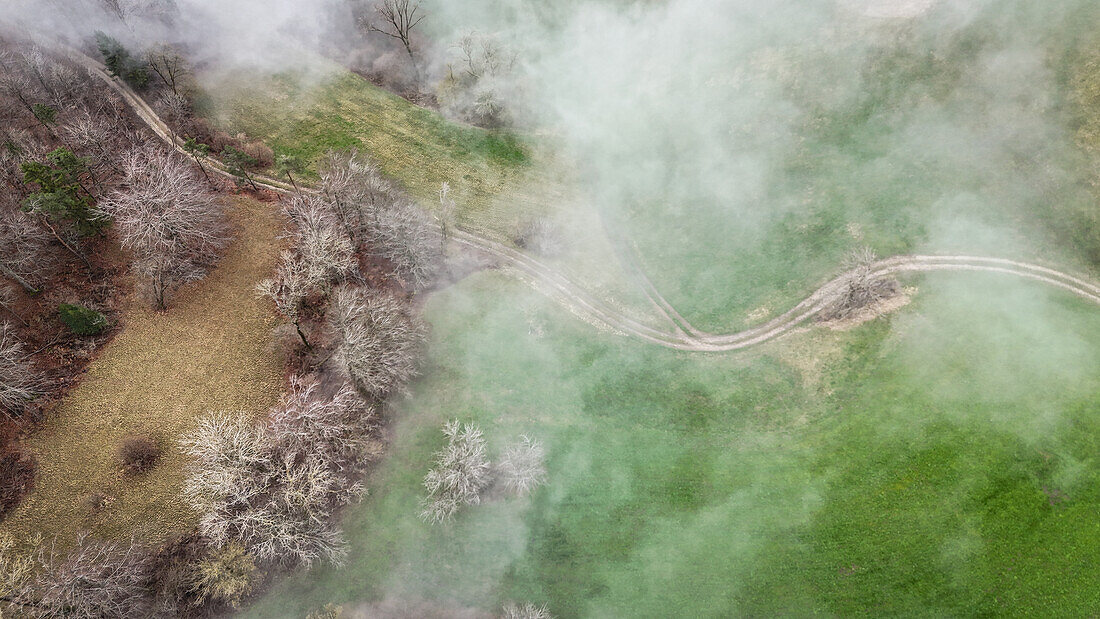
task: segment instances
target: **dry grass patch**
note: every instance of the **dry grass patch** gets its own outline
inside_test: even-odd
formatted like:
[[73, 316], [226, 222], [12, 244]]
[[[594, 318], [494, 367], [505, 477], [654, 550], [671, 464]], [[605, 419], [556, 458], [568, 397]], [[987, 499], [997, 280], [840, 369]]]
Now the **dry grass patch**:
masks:
[[[277, 321], [268, 304], [256, 298], [255, 284], [271, 274], [279, 250], [277, 236], [281, 224], [278, 206], [235, 197], [227, 210], [237, 236], [216, 268], [204, 279], [179, 290], [168, 312], [154, 313], [141, 299], [130, 299], [123, 330], [103, 350], [99, 358], [90, 365], [83, 381], [62, 401], [41, 430], [26, 441], [25, 447], [39, 462], [35, 485], [19, 507], [0, 522], [0, 530], [21, 539], [36, 532], [70, 542], [81, 528], [103, 538], [125, 538], [133, 534], [153, 542], [192, 526], [196, 518], [181, 496], [186, 461], [173, 440], [210, 409], [252, 411], [258, 414], [275, 404], [282, 390], [282, 360], [270, 351], [270, 331]], [[137, 434], [162, 438], [163, 451], [155, 467], [140, 476], [128, 475], [117, 459], [124, 442]]]

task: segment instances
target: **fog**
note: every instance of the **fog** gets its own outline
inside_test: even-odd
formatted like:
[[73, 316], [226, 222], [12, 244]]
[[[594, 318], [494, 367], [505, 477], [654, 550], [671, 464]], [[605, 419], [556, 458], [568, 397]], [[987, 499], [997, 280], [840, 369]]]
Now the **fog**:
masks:
[[[602, 235], [596, 217], [632, 244], [646, 273], [674, 306], [698, 327], [727, 333], [785, 310], [837, 273], [844, 255], [866, 244], [883, 257], [903, 253], [958, 253], [1027, 259], [1094, 275], [1098, 266], [1087, 259], [1095, 242], [1077, 234], [1095, 211], [1095, 163], [1081, 152], [1067, 84], [1078, 39], [1098, 11], [1089, 3], [996, 0], [424, 0], [427, 17], [415, 42], [429, 89], [446, 74], [456, 42], [471, 31], [491, 36], [516, 54], [514, 70], [497, 85], [518, 129], [552, 145], [556, 156], [578, 172], [570, 181], [576, 199], [556, 206], [553, 216], [576, 235]], [[526, 341], [517, 305], [537, 303], [507, 287], [499, 299], [485, 293], [486, 282], [448, 291], [435, 311], [437, 333], [448, 337], [447, 353], [464, 396], [444, 393], [443, 378], [429, 377], [403, 406], [420, 414], [395, 429], [399, 448], [420, 451], [452, 409], [478, 412], [502, 427], [485, 429], [503, 442], [521, 432], [534, 431], [553, 453], [551, 476], [558, 475], [540, 500], [488, 506], [458, 527], [427, 533], [411, 520], [380, 536], [393, 545], [391, 577], [367, 586], [373, 600], [437, 595], [476, 606], [479, 595], [496, 595], [498, 581], [533, 581], [536, 568], [522, 562], [530, 544], [532, 513], [547, 521], [571, 509], [600, 509], [568, 502], [599, 474], [626, 504], [642, 485], [636, 463], [600, 462], [616, 438], [593, 435], [607, 427], [587, 418], [616, 413], [591, 409], [585, 394], [596, 389], [579, 376], [594, 367], [612, 377], [622, 366], [647, 379], [681, 381], [669, 386], [669, 402], [688, 397], [729, 401], [728, 384], [760, 377], [732, 362], [660, 357], [661, 371], [651, 375], [635, 366], [660, 365], [643, 354], [610, 346], [580, 353], [539, 338]], [[903, 313], [890, 326], [883, 346], [905, 366], [909, 383], [924, 383], [942, 413], [962, 421], [994, 421], [1024, 441], [1053, 430], [1071, 405], [1057, 398], [1074, 384], [1085, 392], [1100, 361], [1076, 322], [1072, 303], [1036, 285], [994, 275], [967, 281], [967, 274], [920, 285], [921, 312]], [[44, 38], [62, 34], [75, 42], [98, 28], [139, 46], [167, 38], [185, 46], [197, 61], [226, 69], [320, 71], [319, 54], [369, 71], [407, 72], [403, 49], [377, 32], [365, 36], [344, 0], [176, 0], [123, 2], [122, 18], [90, 0], [6, 0], [0, 19]], [[655, 523], [625, 562], [611, 566], [589, 612], [606, 617], [712, 558], [710, 544], [721, 544], [736, 576], [752, 572], [769, 536], [812, 521], [833, 470], [807, 470], [816, 448], [772, 457], [783, 450], [792, 419], [762, 423], [730, 441], [733, 456], [705, 465], [719, 476], [740, 466], [754, 476], [738, 493]], [[397, 518], [391, 508], [413, 506], [416, 483], [391, 472], [407, 496], [387, 495], [348, 525], [368, 531], [372, 514]], [[465, 565], [432, 566], [438, 548], [485, 561], [468, 572]], [[497, 368], [516, 384], [502, 391], [511, 400], [483, 402], [471, 393], [499, 389]], [[589, 256], [580, 242], [562, 262], [579, 271]], [[699, 376], [690, 395], [682, 381], [697, 379], [669, 369], [675, 362], [693, 365]], [[449, 534], [496, 549], [479, 553], [456, 547]], [[584, 339], [588, 325], [539, 337]], [[455, 335], [468, 325], [446, 322], [451, 311], [476, 323], [468, 335]], [[621, 426], [659, 424], [643, 409]], [[786, 369], [765, 375], [769, 381], [798, 383]], [[687, 537], [688, 547], [671, 559], [665, 553]], [[969, 410], [965, 402], [982, 401], [986, 408]], [[747, 396], [739, 405], [766, 407]]]

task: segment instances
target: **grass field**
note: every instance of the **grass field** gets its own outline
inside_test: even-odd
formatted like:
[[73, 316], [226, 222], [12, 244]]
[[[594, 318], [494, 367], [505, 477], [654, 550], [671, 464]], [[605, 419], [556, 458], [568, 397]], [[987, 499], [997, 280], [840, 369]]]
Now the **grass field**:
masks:
[[[353, 550], [346, 568], [323, 567], [280, 583], [244, 614], [251, 617], [298, 617], [330, 601], [351, 609], [384, 603], [497, 610], [505, 600], [545, 602], [557, 617], [888, 615], [893, 616], [1086, 616], [1100, 606], [1100, 521], [1100, 421], [1100, 311], [1052, 289], [991, 274], [929, 275], [906, 282], [920, 288], [911, 306], [848, 332], [811, 329], [736, 356], [676, 353], [596, 332], [501, 273], [480, 273], [429, 298], [426, 311], [434, 330], [426, 375], [392, 411], [394, 441], [388, 457], [368, 479], [369, 496], [344, 519]], [[944, 36], [941, 22], [869, 34], [878, 41], [855, 52], [841, 43], [867, 34], [838, 28], [836, 54], [813, 43], [761, 53], [762, 65], [744, 64], [797, 104], [788, 143], [728, 145], [755, 174], [757, 147], [770, 153], [757, 190], [717, 195], [682, 182], [707, 165], [714, 148], [695, 153], [658, 122], [677, 115], [709, 123], [721, 137], [754, 120], [723, 116], [734, 104], [717, 79], [695, 109], [662, 109], [646, 120], [637, 101], [624, 116], [643, 126], [637, 135], [611, 130], [607, 153], [625, 156], [625, 162], [589, 161], [594, 169], [563, 193], [600, 196], [588, 211], [636, 246], [644, 269], [672, 303], [699, 327], [726, 332], [784, 311], [839, 268], [845, 254], [865, 244], [884, 256], [914, 252], [954, 252], [1035, 259], [1095, 277], [1098, 237], [1088, 110], [1100, 113], [1083, 54], [1091, 44], [1082, 32], [1095, 10], [990, 2]], [[498, 173], [467, 161], [492, 159], [479, 149], [449, 150], [437, 121], [345, 74], [307, 95], [287, 85], [264, 99], [219, 94], [224, 124], [307, 154], [331, 145], [361, 144], [423, 199], [430, 199], [437, 178], [423, 178], [455, 157], [471, 176]], [[550, 482], [529, 499], [491, 498], [442, 528], [417, 521], [422, 478], [442, 440], [439, 427], [454, 416], [484, 427], [495, 453], [523, 432], [548, 445]], [[465, 222], [498, 233], [513, 219], [510, 202], [472, 182]], [[536, 197], [524, 205], [554, 203], [537, 195], [547, 186], [534, 175], [515, 181]], [[500, 161], [514, 169], [542, 169], [532, 141], [525, 160]], [[563, 269], [594, 269], [583, 250]], [[406, 122], [423, 138], [393, 140]], [[624, 179], [650, 175], [653, 183], [623, 188]], [[615, 176], [619, 165], [635, 167], [635, 176]]]
[[[277, 254], [280, 217], [274, 206], [243, 198], [231, 198], [227, 211], [237, 236], [214, 271], [205, 278], [180, 290], [167, 313], [152, 312], [144, 299], [133, 298], [124, 316], [125, 326], [90, 365], [83, 379], [49, 416], [46, 426], [25, 442], [39, 463], [33, 491], [0, 524], [0, 529], [21, 540], [36, 532], [65, 544], [81, 530], [102, 538], [128, 538], [131, 534], [152, 543], [193, 526], [195, 517], [180, 495], [187, 462], [174, 441], [208, 410], [237, 410], [260, 413], [272, 406], [282, 392], [282, 360], [270, 347], [270, 331], [277, 321], [269, 306], [255, 296], [254, 285], [271, 274]], [[125, 475], [116, 454], [125, 438], [133, 434], [149, 434], [161, 444], [164, 455], [153, 471], [135, 476]], [[90, 498], [97, 493], [107, 497], [108, 504], [98, 512], [91, 509]]]
[[417, 106], [337, 66], [317, 58], [319, 69], [310, 75], [297, 74], [259, 75], [240, 73], [199, 76], [204, 93], [199, 111], [233, 134], [239, 132], [265, 140], [277, 154], [293, 155], [309, 165], [305, 177], [316, 179], [316, 164], [326, 151], [358, 148], [376, 161], [386, 175], [400, 182], [411, 194], [430, 207], [436, 205], [441, 182], [449, 182], [459, 209], [459, 220], [468, 227], [484, 230], [504, 238], [529, 217], [551, 210], [563, 191], [556, 177], [568, 173], [546, 157], [544, 148], [516, 133], [486, 130], [445, 121], [438, 113]]
[[[427, 311], [434, 329], [429, 371], [399, 411], [391, 455], [368, 481], [370, 495], [344, 521], [353, 545], [349, 564], [343, 569], [322, 568], [280, 584], [245, 616], [294, 617], [330, 601], [347, 608], [391, 598], [492, 609], [507, 599], [547, 602], [555, 616], [692, 616], [850, 614], [931, 615], [1082, 615], [1100, 603], [1095, 587], [1100, 549], [1100, 467], [1095, 458], [1100, 432], [1094, 406], [1100, 393], [1100, 312], [1075, 298], [996, 275], [961, 274], [923, 277], [917, 299], [901, 313], [844, 333], [819, 329], [796, 334], [753, 354], [704, 356], [672, 352], [594, 335], [546, 301], [493, 274], [482, 274], [432, 298]], [[524, 432], [549, 445], [549, 484], [529, 499], [497, 499], [467, 510], [450, 526], [430, 527], [416, 519], [421, 479], [441, 441], [439, 425], [450, 416], [479, 422], [495, 450]]]
[[[747, 316], [782, 311], [804, 296], [810, 283], [823, 281], [851, 250], [867, 244], [881, 256], [915, 252], [964, 252], [1045, 260], [1055, 255], [1070, 266], [1095, 274], [1100, 266], [1100, 217], [1095, 206], [1096, 117], [1100, 116], [1093, 35], [1087, 30], [1098, 17], [1096, 6], [989, 2], [962, 26], [933, 21], [875, 33], [839, 30], [861, 43], [826, 40], [779, 51], [741, 69], [782, 90], [784, 102], [796, 106], [787, 140], [759, 147], [769, 155], [760, 184], [726, 195], [710, 196], [701, 187], [671, 183], [613, 207], [619, 223], [638, 244], [647, 271], [672, 304], [700, 328], [727, 331], [752, 322]], [[678, 152], [664, 161], [667, 176], [688, 175], [709, 162], [707, 152], [695, 157]], [[694, 114], [733, 122], [739, 119], [722, 100], [702, 96]], [[745, 148], [732, 138], [721, 148], [751, 158], [752, 132]], [[769, 109], [758, 120], [765, 138]]]

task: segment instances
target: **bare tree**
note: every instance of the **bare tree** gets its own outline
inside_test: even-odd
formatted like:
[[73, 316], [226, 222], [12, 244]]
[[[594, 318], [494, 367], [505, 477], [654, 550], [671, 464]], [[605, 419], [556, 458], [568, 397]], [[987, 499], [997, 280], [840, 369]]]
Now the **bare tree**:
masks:
[[338, 229], [328, 214], [324, 199], [313, 195], [305, 196], [299, 195], [294, 197], [288, 209], [297, 225], [293, 238], [296, 250], [307, 269], [307, 275], [312, 286], [327, 293], [335, 282], [341, 281], [356, 265], [353, 245]]
[[455, 200], [450, 195], [450, 186], [448, 182], [443, 182], [438, 193], [440, 204], [439, 211], [436, 217], [440, 232], [441, 251], [445, 254], [446, 250], [446, 244], [450, 240], [455, 218], [456, 217], [457, 207]]
[[300, 339], [307, 349], [313, 349], [302, 327], [303, 309], [307, 298], [312, 294], [327, 295], [334, 283], [343, 279], [354, 267], [356, 263], [351, 242], [335, 227], [326, 211], [323, 197], [298, 195], [287, 209], [297, 224], [291, 236], [295, 247], [282, 253], [274, 277], [261, 281], [257, 287], [259, 294], [273, 300], [278, 311], [294, 325]]
[[11, 418], [22, 413], [28, 403], [41, 393], [42, 383], [40, 376], [34, 369], [29, 357], [24, 352], [22, 343], [18, 341], [10, 323], [5, 322], [0, 325], [0, 410]]
[[420, 352], [424, 338], [424, 329], [406, 305], [388, 293], [360, 288], [344, 287], [337, 290], [330, 312], [330, 323], [338, 338], [335, 359], [363, 392], [377, 398], [384, 397], [416, 375]]
[[240, 539], [259, 559], [293, 565], [299, 564], [308, 566], [317, 560], [324, 560], [339, 566], [346, 555], [347, 544], [332, 518], [334, 509], [357, 497], [341, 491], [341, 482], [320, 458], [309, 455], [284, 453], [275, 460], [273, 473], [265, 489], [265, 500], [239, 514], [236, 521]]
[[123, 246], [135, 252], [133, 270], [149, 280], [154, 303], [157, 309], [166, 309], [166, 293], [183, 282], [200, 278], [214, 261], [226, 238], [221, 209], [215, 198], [204, 186], [186, 161], [172, 153], [152, 148], [131, 150], [123, 159], [124, 187], [114, 192], [99, 205], [100, 210], [115, 220]]
[[401, 279], [414, 289], [421, 289], [430, 285], [435, 279], [442, 257], [441, 251], [442, 245], [440, 228], [434, 225], [429, 214], [411, 200], [401, 197], [395, 201], [392, 207], [379, 213], [376, 225], [370, 229], [373, 252], [388, 260], [394, 267], [392, 275]]
[[378, 213], [392, 206], [396, 192], [392, 185], [381, 173], [376, 165], [362, 157], [355, 148], [345, 152], [329, 151], [319, 165], [321, 195], [325, 197], [323, 204], [345, 231], [353, 245], [358, 247], [365, 241], [364, 232], [376, 222]]
[[314, 455], [345, 478], [346, 491], [358, 494], [359, 490], [354, 489], [362, 464], [375, 455], [371, 450], [372, 439], [377, 433], [379, 423], [375, 409], [366, 403], [349, 384], [345, 384], [330, 398], [322, 397], [317, 380], [298, 380], [293, 383], [290, 391], [271, 415], [271, 428], [285, 450], [295, 453], [306, 453]]
[[18, 211], [0, 215], [0, 275], [9, 278], [30, 293], [37, 293], [44, 278], [56, 262], [49, 247], [50, 235], [32, 220], [30, 216]]
[[278, 312], [293, 324], [302, 343], [306, 348], [312, 350], [312, 345], [303, 330], [303, 311], [305, 302], [313, 288], [309, 266], [298, 255], [291, 251], [283, 251], [274, 277], [263, 280], [257, 286], [257, 292], [262, 296], [270, 298], [274, 303]]
[[546, 605], [537, 606], [529, 601], [521, 605], [514, 602], [509, 602], [503, 605], [501, 619], [553, 619], [553, 616], [550, 614]]
[[202, 421], [197, 431], [184, 437], [181, 444], [185, 452], [197, 460], [184, 484], [185, 495], [200, 514], [199, 530], [218, 546], [237, 540], [260, 560], [307, 565], [320, 558], [338, 564], [346, 553], [346, 544], [331, 519], [333, 510], [357, 496], [318, 455], [279, 448], [273, 436], [262, 428], [254, 426], [241, 414], [212, 414]]
[[487, 127], [498, 127], [507, 123], [504, 101], [516, 95], [513, 71], [517, 57], [515, 53], [508, 50], [492, 36], [475, 33], [469, 33], [461, 38], [456, 46], [458, 54], [457, 62], [449, 64], [449, 74], [440, 98], [445, 111], [468, 122]]
[[420, 12], [420, 0], [383, 0], [374, 6], [378, 19], [369, 23], [369, 30], [380, 33], [399, 40], [407, 52], [414, 70], [417, 88], [420, 83], [420, 75], [416, 59], [411, 48], [411, 35], [413, 30], [427, 15]]
[[33, 552], [41, 546], [42, 538], [38, 534], [28, 541], [31, 552], [20, 552], [15, 538], [7, 532], [0, 532], [0, 604], [5, 604], [17, 611], [33, 609], [35, 602], [35, 597], [32, 589], [32, 585], [36, 569], [36, 564]]
[[16, 305], [18, 297], [18, 293], [13, 285], [4, 282], [0, 282], [0, 307], [14, 317], [25, 326], [29, 326], [27, 322], [16, 310]]
[[544, 463], [545, 452], [540, 443], [524, 435], [520, 441], [508, 447], [495, 465], [495, 481], [503, 486], [506, 491], [520, 496], [528, 494], [536, 487], [545, 482], [546, 474]]
[[180, 444], [184, 452], [197, 461], [184, 484], [184, 494], [200, 514], [199, 529], [217, 545], [228, 543], [232, 537], [233, 518], [239, 512], [250, 508], [253, 501], [265, 491], [267, 479], [270, 475], [273, 446], [262, 428], [253, 425], [243, 413], [211, 413], [203, 419], [195, 430], [182, 438]]
[[447, 445], [435, 455], [435, 465], [424, 478], [424, 485], [428, 492], [427, 496], [423, 501], [423, 510], [420, 515], [421, 519], [435, 524], [449, 520], [461, 506], [480, 503], [480, 492], [491, 482], [491, 464], [487, 457], [485, 440], [479, 428], [469, 424], [462, 424], [457, 420], [453, 420], [444, 425], [443, 432], [448, 440]]
[[862, 248], [851, 253], [845, 260], [845, 266], [849, 268], [849, 273], [842, 289], [828, 306], [819, 315], [819, 320], [838, 320], [848, 318], [862, 309], [896, 295], [901, 287], [896, 278], [876, 276], [873, 271], [876, 256], [870, 248]]
[[186, 101], [186, 81], [190, 76], [191, 72], [188, 63], [178, 51], [168, 44], [158, 44], [146, 52], [146, 61], [149, 67], [171, 91], [175, 95], [182, 98]]
[[80, 535], [74, 549], [63, 555], [54, 550], [40, 553], [41, 573], [33, 585], [37, 599], [34, 605], [35, 615], [45, 617], [97, 619], [105, 617], [130, 618], [148, 617], [150, 610], [150, 599], [147, 591], [149, 555], [134, 542], [123, 544], [92, 541], [85, 535]]

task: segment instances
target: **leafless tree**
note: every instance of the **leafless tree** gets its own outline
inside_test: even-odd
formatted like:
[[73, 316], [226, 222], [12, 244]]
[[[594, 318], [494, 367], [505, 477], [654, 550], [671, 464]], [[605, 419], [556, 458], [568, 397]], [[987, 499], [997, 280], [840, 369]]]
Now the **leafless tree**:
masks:
[[24, 352], [23, 345], [17, 338], [10, 323], [5, 322], [0, 325], [0, 410], [10, 417], [18, 416], [25, 408], [27, 404], [41, 393], [42, 383], [40, 376], [34, 369], [30, 359]]
[[241, 414], [212, 414], [202, 421], [198, 429], [180, 441], [184, 451], [196, 461], [184, 485], [185, 495], [200, 514], [199, 530], [217, 545], [238, 541], [260, 560], [307, 565], [318, 559], [339, 563], [344, 555], [346, 545], [332, 521], [332, 510], [356, 497], [318, 455], [281, 449], [272, 435], [263, 428], [254, 426]]
[[18, 297], [18, 293], [13, 285], [5, 282], [0, 282], [0, 308], [15, 317], [19, 322], [25, 326], [29, 326], [27, 322], [16, 310], [16, 305]]
[[423, 288], [432, 282], [440, 262], [442, 242], [440, 228], [433, 224], [431, 216], [401, 192], [382, 176], [377, 167], [352, 150], [344, 153], [330, 152], [320, 166], [322, 200], [317, 202], [318, 206], [328, 211], [357, 248], [369, 243], [373, 253], [388, 260], [394, 267], [394, 275], [401, 278], [414, 288]]
[[187, 98], [175, 92], [166, 92], [157, 99], [156, 105], [161, 116], [171, 123], [175, 126], [180, 126], [188, 120], [192, 113], [191, 105]]
[[303, 311], [305, 302], [313, 288], [309, 267], [301, 257], [291, 251], [283, 251], [274, 277], [263, 280], [257, 286], [257, 290], [260, 295], [272, 299], [278, 312], [293, 324], [302, 343], [308, 350], [313, 348], [303, 329]]
[[0, 610], [6, 605], [16, 612], [34, 609], [35, 598], [32, 586], [36, 570], [35, 551], [41, 547], [42, 538], [39, 534], [28, 540], [19, 540], [19, 542], [27, 542], [28, 548], [20, 549], [16, 539], [8, 532], [0, 532]]
[[515, 89], [513, 71], [517, 57], [515, 53], [509, 51], [492, 36], [475, 33], [469, 33], [461, 38], [456, 47], [458, 54], [457, 61], [449, 65], [449, 76], [441, 95], [444, 111], [480, 126], [498, 127], [507, 123], [505, 101]]
[[346, 286], [337, 290], [330, 311], [329, 321], [339, 341], [334, 358], [363, 392], [374, 397], [382, 398], [415, 376], [425, 333], [423, 327], [412, 314], [408, 306], [386, 292]]
[[862, 248], [849, 255], [845, 261], [845, 266], [850, 269], [843, 289], [839, 292], [830, 305], [819, 314], [819, 320], [841, 320], [849, 317], [863, 309], [898, 294], [901, 285], [894, 277], [874, 276], [873, 267], [876, 258], [874, 252], [868, 248]]
[[514, 602], [507, 602], [502, 609], [501, 619], [553, 619], [546, 606], [537, 606], [531, 602], [527, 602], [521, 605]]
[[180, 442], [183, 451], [197, 462], [184, 484], [184, 494], [200, 514], [200, 530], [218, 546], [231, 541], [232, 516], [237, 512], [251, 507], [252, 502], [265, 491], [266, 479], [270, 476], [273, 447], [263, 428], [253, 425], [243, 413], [211, 413], [201, 421], [196, 430], [183, 437]]
[[420, 82], [420, 75], [416, 59], [411, 48], [411, 35], [414, 28], [425, 18], [427, 14], [420, 12], [420, 0], [383, 0], [374, 7], [378, 18], [369, 23], [369, 30], [394, 38], [400, 41], [407, 53], [414, 70], [417, 87]]
[[487, 457], [485, 440], [479, 428], [469, 424], [462, 424], [457, 420], [453, 420], [444, 425], [443, 432], [448, 440], [447, 445], [435, 455], [435, 465], [424, 478], [424, 485], [428, 493], [423, 502], [423, 510], [420, 514], [421, 519], [435, 524], [449, 520], [460, 507], [480, 503], [480, 492], [491, 482], [491, 464]]
[[37, 293], [43, 281], [56, 262], [50, 248], [50, 235], [29, 216], [16, 210], [6, 214], [0, 214], [0, 274], [16, 283], [30, 293]]
[[294, 231], [291, 235], [294, 247], [282, 253], [274, 277], [262, 281], [257, 287], [259, 294], [273, 300], [277, 310], [294, 325], [301, 341], [309, 349], [313, 349], [302, 327], [302, 311], [307, 298], [313, 294], [327, 295], [335, 282], [343, 280], [356, 264], [351, 243], [333, 224], [323, 205], [324, 199], [316, 196], [299, 196], [292, 201], [288, 210], [296, 224]]
[[518, 246], [543, 257], [558, 257], [565, 251], [565, 242], [557, 225], [550, 219], [546, 217], [535, 217], [525, 224], [519, 234], [514, 240]]
[[97, 181], [104, 181], [109, 176], [120, 176], [122, 172], [121, 164], [122, 154], [134, 146], [133, 135], [115, 114], [102, 114], [85, 109], [70, 118], [60, 130], [74, 147], [91, 158], [91, 164], [96, 170]]
[[442, 257], [441, 251], [442, 245], [440, 228], [434, 225], [429, 214], [409, 199], [400, 196], [392, 207], [379, 213], [376, 225], [370, 230], [373, 251], [388, 260], [394, 267], [393, 275], [403, 280], [413, 289], [421, 289], [430, 285], [435, 279]]
[[445, 254], [447, 242], [450, 240], [457, 209], [456, 201], [450, 196], [450, 186], [448, 182], [443, 182], [438, 193], [440, 205], [438, 213], [436, 217], [440, 232], [441, 249]]
[[332, 220], [323, 198], [312, 195], [306, 196], [296, 195], [287, 209], [296, 223], [296, 229], [292, 236], [296, 251], [307, 268], [307, 274], [311, 285], [327, 293], [335, 282], [341, 281], [356, 265], [353, 245], [337, 228], [337, 224]]
[[171, 46], [166, 44], [158, 44], [146, 52], [146, 61], [149, 67], [171, 91], [175, 95], [186, 101], [186, 82], [189, 78], [191, 73], [189, 65], [183, 56]]
[[131, 150], [123, 160], [124, 186], [99, 204], [99, 208], [114, 219], [123, 245], [134, 252], [133, 270], [149, 280], [155, 306], [159, 309], [166, 309], [166, 293], [183, 282], [200, 278], [214, 261], [226, 238], [221, 209], [216, 199], [205, 187], [186, 160], [174, 154], [153, 148]]
[[330, 398], [321, 396], [319, 383], [315, 380], [300, 380], [294, 382], [290, 391], [271, 415], [272, 431], [285, 450], [293, 453], [312, 454], [345, 478], [346, 491], [357, 494], [360, 490], [354, 489], [362, 464], [375, 455], [370, 449], [379, 426], [376, 411], [362, 399], [350, 385], [345, 384]]
[[310, 455], [284, 453], [275, 460], [273, 474], [265, 488], [265, 499], [253, 507], [238, 514], [235, 523], [240, 539], [259, 559], [293, 565], [299, 564], [308, 566], [317, 560], [324, 560], [340, 566], [346, 554], [346, 543], [332, 519], [333, 510], [357, 497], [342, 491], [342, 483], [320, 458]]
[[85, 535], [81, 535], [73, 549], [64, 555], [54, 549], [40, 553], [41, 571], [33, 586], [36, 592], [34, 614], [43, 617], [98, 619], [106, 617], [129, 618], [146, 618], [150, 611], [150, 600], [147, 589], [148, 577], [148, 554], [135, 543], [122, 544], [92, 541]]
[[495, 481], [501, 484], [506, 491], [520, 496], [528, 494], [536, 487], [545, 482], [546, 474], [544, 463], [545, 452], [540, 443], [524, 435], [520, 441], [508, 447], [495, 465]]
[[394, 201], [395, 190], [392, 185], [381, 173], [376, 165], [362, 157], [355, 148], [345, 152], [329, 151], [319, 165], [319, 172], [321, 180], [320, 191], [326, 200], [321, 204], [327, 208], [345, 231], [350, 241], [357, 247], [365, 240], [364, 233], [377, 219], [377, 213], [390, 207]]

